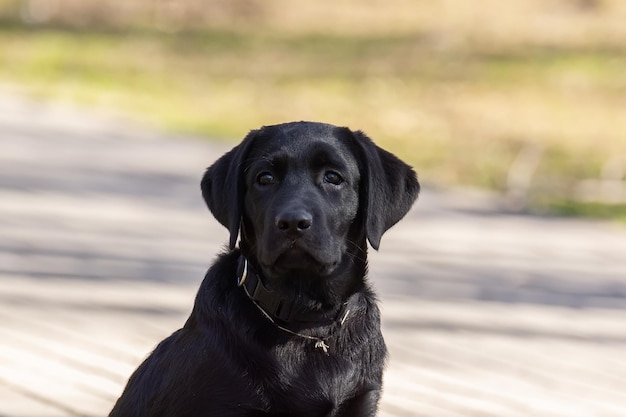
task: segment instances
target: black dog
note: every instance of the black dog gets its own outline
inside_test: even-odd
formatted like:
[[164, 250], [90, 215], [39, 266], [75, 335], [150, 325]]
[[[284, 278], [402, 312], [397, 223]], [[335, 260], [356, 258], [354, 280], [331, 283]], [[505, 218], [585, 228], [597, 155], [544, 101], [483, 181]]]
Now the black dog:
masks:
[[[125, 390], [109, 416], [116, 417], [339, 416], [372, 416], [376, 414], [386, 353], [375, 296], [367, 284], [367, 241], [377, 250], [383, 233], [407, 214], [420, 189], [413, 169], [388, 152], [378, 147], [364, 133], [320, 123], [299, 122], [266, 127], [253, 132], [206, 171], [202, 183], [202, 193], [212, 213], [230, 232], [230, 251], [221, 255], [209, 270], [198, 293], [193, 310], [184, 327], [165, 339], [132, 375]], [[239, 250], [234, 247], [240, 235]]]

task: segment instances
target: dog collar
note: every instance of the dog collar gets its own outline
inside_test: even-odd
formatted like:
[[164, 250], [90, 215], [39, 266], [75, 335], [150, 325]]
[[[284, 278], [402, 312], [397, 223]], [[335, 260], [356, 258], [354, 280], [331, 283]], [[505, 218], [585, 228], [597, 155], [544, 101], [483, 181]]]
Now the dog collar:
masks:
[[274, 320], [280, 321], [286, 323], [308, 323], [318, 325], [329, 325], [334, 323], [341, 319], [341, 325], [347, 319], [347, 307], [348, 303], [345, 303], [337, 314], [331, 318], [320, 318], [319, 314], [315, 312], [304, 313], [297, 311], [296, 304], [292, 299], [284, 298], [280, 297], [277, 293], [266, 288], [260, 278], [259, 273], [255, 271], [250, 263], [243, 255], [239, 257], [237, 273], [237, 285], [244, 288], [247, 295], [264, 313]]
[[320, 321], [318, 317], [312, 317], [313, 313], [307, 316], [298, 314], [294, 314], [295, 310], [293, 302], [276, 296], [276, 294], [266, 288], [261, 281], [258, 274], [252, 269], [248, 261], [244, 256], [240, 256], [237, 273], [237, 282], [238, 286], [243, 287], [245, 293], [264, 316], [278, 328], [283, 331], [298, 337], [310, 340], [315, 341], [314, 347], [322, 349], [323, 352], [328, 355], [328, 350], [330, 346], [326, 343], [327, 339], [299, 333], [291, 330], [278, 324], [276, 320], [280, 320], [286, 322], [291, 322], [296, 321], [314, 323], [320, 325], [329, 325], [335, 323], [341, 317], [339, 324], [344, 324], [350, 312], [348, 308], [348, 302], [345, 302], [336, 317], [331, 320]]
[[291, 299], [281, 297], [275, 292], [268, 289], [263, 284], [259, 274], [242, 254], [239, 258], [239, 262], [237, 270], [237, 285], [244, 288], [246, 293], [251, 300], [269, 316], [273, 319], [286, 323], [310, 323], [318, 325], [329, 325], [334, 323], [340, 319], [343, 325], [347, 317], [346, 311], [348, 303], [344, 303], [337, 315], [331, 318], [320, 318], [319, 314], [314, 312], [306, 313], [299, 312], [296, 307], [296, 303]]

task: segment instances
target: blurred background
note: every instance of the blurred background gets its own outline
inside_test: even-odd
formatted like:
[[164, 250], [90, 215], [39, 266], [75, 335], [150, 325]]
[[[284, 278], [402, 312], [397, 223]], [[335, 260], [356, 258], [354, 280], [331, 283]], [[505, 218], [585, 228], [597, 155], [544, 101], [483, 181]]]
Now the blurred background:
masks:
[[156, 343], [183, 324], [208, 265], [226, 244], [226, 231], [210, 216], [200, 196], [199, 181], [204, 169], [254, 127], [294, 120], [317, 120], [364, 130], [379, 144], [414, 165], [425, 188], [413, 210], [384, 236], [380, 252], [370, 251], [371, 280], [382, 299], [384, 333], [391, 354], [380, 416], [594, 417], [626, 415], [626, 326], [626, 3], [618, 0], [336, 0], [332, 2], [271, 0], [0, 0], [0, 417], [106, 416], [129, 376]]
[[173, 132], [189, 132], [232, 141], [241, 138], [252, 127], [291, 120], [322, 120], [365, 130], [381, 144], [401, 154], [419, 168], [423, 180], [433, 184], [478, 186], [509, 193], [511, 208], [618, 218], [626, 217], [626, 190], [616, 183], [624, 177], [626, 159], [626, 4], [618, 0], [520, 0], [503, 2], [495, 0], [424, 0], [337, 0], [332, 3], [304, 1], [295, 6], [289, 0], [80, 0], [0, 0], [0, 81], [31, 96], [72, 102], [124, 113]]

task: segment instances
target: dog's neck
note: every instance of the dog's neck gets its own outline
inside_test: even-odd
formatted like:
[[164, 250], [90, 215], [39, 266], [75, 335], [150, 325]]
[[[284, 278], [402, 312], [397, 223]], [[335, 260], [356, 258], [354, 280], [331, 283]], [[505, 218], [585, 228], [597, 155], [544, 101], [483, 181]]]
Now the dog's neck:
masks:
[[267, 288], [263, 282], [262, 274], [241, 254], [238, 259], [237, 276], [237, 283], [256, 306], [273, 321], [286, 324], [291, 324], [301, 327], [316, 327], [328, 325], [342, 321], [348, 307], [348, 301], [341, 303], [341, 308], [328, 311], [306, 308], [298, 303], [298, 299]]

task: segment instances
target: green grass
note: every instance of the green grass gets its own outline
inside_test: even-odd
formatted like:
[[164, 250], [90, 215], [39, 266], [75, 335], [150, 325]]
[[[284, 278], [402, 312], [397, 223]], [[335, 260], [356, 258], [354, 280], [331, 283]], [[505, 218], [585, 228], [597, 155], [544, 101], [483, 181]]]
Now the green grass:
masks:
[[626, 204], [615, 204], [592, 202], [584, 202], [567, 199], [558, 199], [548, 203], [547, 208], [552, 212], [563, 216], [580, 217], [587, 217], [601, 219], [617, 220], [626, 224]]
[[198, 29], [166, 32], [148, 26], [100, 27], [84, 30], [71, 25], [30, 26], [6, 19], [0, 26], [0, 82], [19, 86], [22, 91], [42, 98], [69, 101], [118, 111], [168, 130], [238, 140], [257, 126], [292, 120], [318, 120], [363, 129], [381, 144], [414, 164], [425, 183], [474, 185], [504, 190], [510, 165], [522, 148], [530, 145], [542, 147], [543, 155], [532, 183], [540, 193], [545, 182], [565, 190], [578, 180], [597, 177], [604, 162], [613, 155], [626, 152], [626, 45], [598, 35], [595, 41], [536, 41], [524, 32], [512, 32], [519, 38], [489, 37], [476, 28], [459, 23], [457, 30], [473, 30], [468, 42], [442, 46], [441, 37], [425, 24], [410, 30], [377, 29], [371, 33], [356, 31], [319, 31], [308, 20], [301, 30], [279, 30], [267, 25], [254, 32], [237, 27], [208, 26]]

